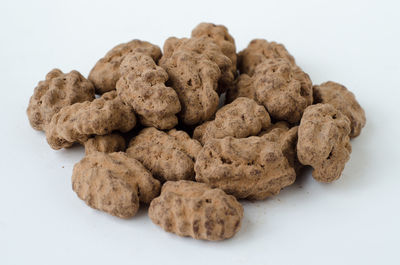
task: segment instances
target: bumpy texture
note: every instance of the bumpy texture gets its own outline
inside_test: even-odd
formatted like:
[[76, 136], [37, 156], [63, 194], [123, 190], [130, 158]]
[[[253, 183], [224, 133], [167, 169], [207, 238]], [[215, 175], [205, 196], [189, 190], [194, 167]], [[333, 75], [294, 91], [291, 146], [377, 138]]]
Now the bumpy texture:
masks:
[[219, 100], [219, 95], [225, 87], [231, 86], [234, 79], [232, 72], [230, 71], [232, 63], [230, 59], [224, 55], [219, 47], [211, 38], [205, 37], [199, 38], [184, 39], [170, 38], [164, 43], [164, 54], [159, 63], [165, 69], [169, 76], [169, 83], [174, 88], [178, 95], [182, 108], [180, 116], [184, 124], [189, 125], [194, 125], [207, 120], [213, 116], [218, 108]]
[[256, 67], [266, 59], [276, 59], [278, 58], [287, 60], [290, 64], [295, 65], [295, 60], [293, 56], [289, 54], [284, 45], [274, 42], [269, 42], [263, 39], [253, 39], [249, 44], [247, 48], [242, 51], [238, 54], [238, 67], [241, 74], [245, 73], [251, 76], [254, 74]]
[[271, 116], [278, 120], [284, 120], [292, 123], [299, 122], [306, 107], [312, 104], [313, 100], [312, 85], [309, 76], [298, 67], [290, 65], [285, 59], [267, 59], [257, 67], [253, 77], [254, 81], [256, 100], [257, 101], [265, 106]]
[[154, 223], [162, 227], [165, 231], [174, 233], [181, 236], [189, 236], [193, 238], [214, 241], [227, 239], [232, 237], [239, 231], [243, 214], [243, 208], [237, 200], [232, 196], [226, 194], [220, 189], [211, 189], [205, 184], [182, 180], [182, 181], [173, 182], [169, 181], [162, 188], [161, 195], [152, 201], [149, 208], [149, 216]]
[[168, 75], [163, 68], [157, 66], [152, 57], [142, 53], [136, 52], [125, 56], [120, 66], [120, 71], [121, 77], [116, 85], [118, 93], [121, 98], [126, 104], [131, 105], [140, 118], [140, 122], [146, 126], [153, 126], [159, 129], [172, 129], [178, 122], [176, 115], [181, 109], [180, 103], [177, 94], [173, 88], [165, 86], [165, 83], [168, 79]]
[[91, 71], [89, 75], [88, 79], [94, 83], [96, 89], [96, 93], [101, 94], [115, 89], [116, 83], [120, 77], [119, 68], [121, 63], [127, 54], [134, 52], [140, 52], [150, 56], [157, 62], [161, 56], [161, 51], [159, 47], [148, 42], [135, 39], [129, 42], [120, 44], [111, 49], [105, 56], [98, 61]]
[[231, 70], [235, 77], [237, 73], [236, 67], [237, 63], [236, 47], [234, 38], [229, 34], [228, 30], [225, 26], [221, 25], [216, 25], [212, 23], [201, 23], [197, 26], [192, 31], [191, 37], [201, 37], [206, 36], [213, 39], [218, 45], [223, 53], [230, 59], [232, 63]]
[[348, 117], [351, 123], [351, 130], [350, 137], [354, 138], [358, 136], [361, 132], [362, 128], [365, 126], [366, 122], [365, 112], [357, 101], [353, 93], [349, 91], [346, 87], [340, 84], [330, 81], [329, 81], [317, 86], [313, 86], [314, 92], [314, 99], [315, 103], [327, 103], [333, 106], [341, 112]]
[[124, 138], [121, 135], [114, 133], [113, 134], [105, 135], [99, 135], [89, 139], [84, 143], [86, 156], [87, 155], [96, 152], [112, 153], [114, 152], [125, 151], [126, 147], [126, 143]]
[[103, 96], [91, 102], [76, 103], [76, 104], [62, 108], [58, 113], [54, 115], [46, 130], [46, 135], [49, 145], [54, 149], [66, 148], [72, 146], [74, 142], [84, 143], [93, 135], [105, 135], [117, 130], [123, 132], [128, 132], [135, 126], [136, 122], [135, 115], [131, 107], [123, 103], [117, 95], [116, 91], [112, 91], [101, 95]]
[[99, 152], [95, 152], [86, 156], [79, 162], [74, 167], [72, 178], [72, 186], [79, 198], [83, 200], [91, 207], [121, 218], [128, 218], [135, 215], [139, 207], [139, 202], [148, 203], [159, 194], [160, 189], [160, 185], [159, 181], [153, 178], [150, 172], [145, 169], [141, 163], [134, 159], [127, 157], [125, 153], [114, 153], [108, 154]]
[[222, 139], [212, 139], [207, 142], [197, 157], [195, 165], [196, 181], [207, 183], [210, 187], [223, 189], [226, 193], [234, 195], [237, 199], [244, 198], [260, 200], [270, 196], [278, 194], [280, 190], [286, 186], [291, 185], [295, 180], [296, 176], [295, 172], [282, 152], [281, 147], [279, 143], [269, 141], [262, 137], [251, 136], [251, 137], [238, 139], [231, 137], [226, 137]]
[[298, 134], [297, 153], [299, 161], [304, 165], [311, 165], [314, 169], [312, 174], [315, 179], [322, 182], [330, 182], [339, 178], [344, 168], [345, 164], [350, 158], [351, 148], [349, 135], [351, 130], [349, 119], [343, 114], [330, 104], [318, 104], [310, 106], [306, 109], [303, 116], [299, 127]]
[[260, 133], [259, 136], [262, 136], [269, 141], [276, 142], [280, 145], [282, 152], [285, 156], [289, 162], [290, 166], [294, 168], [297, 174], [299, 173], [302, 167], [301, 163], [298, 161], [296, 148], [297, 144], [298, 134], [298, 126], [293, 126], [295, 127], [290, 128], [289, 124], [285, 122], [277, 122], [265, 130]]
[[30, 99], [29, 105], [27, 109], [27, 113], [31, 126], [37, 130], [45, 130], [46, 125], [50, 122], [52, 117], [63, 107], [71, 105], [75, 103], [87, 101], [92, 101], [95, 97], [94, 87], [92, 83], [81, 75], [79, 72], [75, 71], [65, 74], [58, 69], [54, 69], [48, 73], [45, 80], [39, 82], [37, 86], [34, 90], [34, 93]]
[[262, 130], [266, 129], [271, 123], [270, 117], [264, 107], [257, 104], [254, 100], [244, 97], [240, 97], [231, 103], [223, 107], [217, 111], [215, 119], [212, 121], [206, 122], [196, 128], [192, 137], [198, 140], [203, 144], [209, 139], [215, 138], [220, 139], [229, 136], [237, 138], [243, 138], [256, 135]]
[[158, 130], [154, 128], [145, 128], [131, 141], [127, 152], [128, 156], [135, 158], [143, 164], [146, 168], [150, 170], [155, 177], [163, 181], [168, 180], [175, 180], [194, 179], [194, 159], [202, 148], [199, 142], [190, 138], [186, 133], [182, 131], [172, 130], [167, 133]]
[[308, 74], [304, 73], [299, 67], [292, 65], [283, 59], [267, 59], [258, 65], [253, 76], [242, 75], [236, 84], [235, 90], [228, 93], [228, 100], [232, 100], [236, 96], [248, 97], [254, 99], [260, 104], [264, 105], [273, 119], [287, 121], [294, 124], [300, 120], [304, 110], [307, 106], [311, 105], [313, 101], [312, 84]]

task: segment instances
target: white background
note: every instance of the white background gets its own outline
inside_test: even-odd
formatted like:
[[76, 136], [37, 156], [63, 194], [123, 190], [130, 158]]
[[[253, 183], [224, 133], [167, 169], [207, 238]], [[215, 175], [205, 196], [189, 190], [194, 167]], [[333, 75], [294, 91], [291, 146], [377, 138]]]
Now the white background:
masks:
[[[172, 1], [92, 1], [0, 1], [0, 83], [1, 87], [0, 198], [0, 264], [272, 264], [400, 264], [400, 184], [399, 127], [400, 25], [398, 1], [259, 1], [184, 1], [180, 3]], [[295, 57], [297, 62], [311, 77], [315, 84], [330, 80], [341, 82], [354, 92], [367, 113], [367, 124], [360, 137], [352, 141], [353, 152], [341, 179], [331, 184], [319, 184], [308, 173], [276, 197], [255, 203], [245, 202], [245, 215], [241, 231], [231, 240], [215, 243], [183, 238], [165, 232], [149, 221], [146, 208], [130, 220], [121, 220], [87, 207], [72, 191], [70, 179], [73, 165], [83, 157], [83, 148], [58, 151], [50, 149], [43, 134], [30, 128], [25, 112], [30, 97], [38, 81], [44, 79], [46, 73], [55, 67], [68, 71], [76, 69], [86, 76], [97, 60], [116, 44], [136, 38], [150, 41], [161, 46], [166, 38], [172, 35], [180, 37], [189, 36], [191, 29], [203, 21], [225, 24], [235, 38], [238, 50], [243, 49], [251, 39], [257, 37], [282, 42]]]

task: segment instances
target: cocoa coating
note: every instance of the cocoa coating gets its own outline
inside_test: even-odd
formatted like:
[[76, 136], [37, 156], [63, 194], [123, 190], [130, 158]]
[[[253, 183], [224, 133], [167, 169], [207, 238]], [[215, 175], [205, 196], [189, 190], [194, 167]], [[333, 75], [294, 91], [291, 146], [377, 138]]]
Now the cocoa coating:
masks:
[[183, 131], [172, 130], [167, 133], [163, 132], [151, 127], [143, 129], [136, 137], [132, 139], [127, 150], [128, 157], [129, 156], [136, 159], [142, 163], [146, 168], [150, 170], [155, 177], [163, 181], [168, 180], [175, 180], [194, 179], [194, 162], [195, 158], [202, 147], [198, 141], [192, 139]]
[[187, 125], [194, 125], [207, 120], [214, 115], [218, 107], [219, 99], [219, 95], [225, 87], [231, 86], [234, 79], [232, 72], [230, 71], [232, 62], [229, 58], [224, 55], [216, 43], [210, 38], [206, 37], [186, 39], [187, 38], [179, 39], [173, 37], [166, 40], [164, 47], [164, 54], [159, 63], [161, 67], [165, 69], [169, 76], [169, 83], [176, 91], [180, 100], [182, 109], [180, 115], [182, 122]]
[[104, 135], [98, 135], [94, 137], [89, 139], [84, 143], [86, 156], [87, 155], [96, 152], [112, 153], [115, 152], [125, 151], [126, 147], [126, 143], [124, 138], [120, 135], [116, 133], [112, 133], [114, 134]]
[[86, 156], [79, 162], [74, 167], [72, 178], [72, 186], [78, 197], [91, 207], [121, 218], [128, 218], [135, 215], [139, 207], [139, 202], [148, 203], [159, 194], [160, 188], [160, 184], [158, 180], [154, 179], [149, 171], [145, 169], [141, 163], [121, 152], [108, 154], [99, 152], [95, 152]]
[[256, 67], [266, 59], [283, 59], [287, 60], [290, 64], [295, 65], [295, 60], [293, 56], [287, 51], [284, 45], [274, 42], [269, 42], [263, 39], [253, 39], [249, 44], [246, 49], [242, 50], [238, 55], [238, 67], [241, 74], [245, 73], [251, 76], [254, 74]]
[[149, 208], [149, 216], [153, 222], [163, 228], [165, 231], [174, 233], [180, 236], [189, 236], [193, 238], [214, 241], [227, 239], [232, 237], [239, 231], [241, 224], [241, 220], [243, 217], [243, 208], [239, 202], [232, 196], [226, 194], [220, 189], [213, 189], [202, 183], [198, 183], [190, 181], [181, 180], [175, 182], [169, 181], [164, 184], [162, 188], [161, 195], [152, 201]]
[[237, 139], [229, 136], [222, 139], [212, 139], [207, 142], [197, 157], [195, 165], [196, 181], [205, 183], [214, 188], [221, 188], [227, 193], [233, 195], [238, 199], [243, 198], [258, 200], [274, 195], [278, 194], [280, 190], [286, 186], [291, 185], [295, 180], [296, 174], [283, 153], [279, 143], [269, 141], [262, 137], [254, 136], [246, 138]]
[[283, 153], [289, 162], [290, 166], [294, 168], [298, 175], [302, 167], [301, 163], [298, 160], [297, 156], [297, 152], [296, 145], [297, 147], [298, 130], [298, 126], [291, 127], [287, 122], [281, 122], [276, 123], [269, 127], [265, 130], [260, 133], [259, 136], [263, 136], [266, 139], [273, 142], [277, 142], [280, 146]]
[[92, 135], [104, 135], [109, 134], [114, 131], [128, 132], [135, 126], [136, 122], [135, 115], [131, 107], [123, 103], [117, 95], [116, 91], [112, 91], [102, 95], [101, 97], [90, 102], [77, 103], [73, 105], [62, 108], [58, 113], [54, 115], [50, 123], [47, 127], [46, 132], [47, 141], [53, 149], [57, 149], [66, 148], [72, 146], [74, 142], [82, 143], [86, 142]]
[[307, 106], [311, 105], [313, 101], [312, 84], [308, 74], [304, 73], [298, 66], [292, 65], [283, 59], [266, 59], [258, 65], [253, 76], [241, 75], [236, 83], [235, 90], [228, 93], [228, 100], [232, 100], [236, 96], [243, 96], [255, 99], [259, 104], [264, 105], [271, 117], [279, 121], [283, 120], [294, 124], [300, 120], [304, 110]]
[[168, 79], [168, 75], [163, 68], [157, 66], [152, 57], [142, 53], [135, 52], [126, 55], [120, 66], [120, 71], [121, 77], [116, 85], [118, 94], [124, 102], [132, 107], [138, 115], [141, 123], [146, 126], [153, 126], [159, 129], [170, 129], [176, 126], [178, 122], [176, 115], [181, 109], [180, 103], [177, 94], [173, 88], [165, 86], [165, 83]]
[[329, 81], [313, 87], [314, 91], [314, 99], [316, 103], [326, 103], [330, 104], [336, 108], [341, 112], [348, 117], [351, 123], [351, 130], [350, 137], [354, 138], [360, 135], [362, 128], [366, 125], [366, 120], [365, 113], [363, 109], [357, 101], [353, 93], [349, 91], [346, 87], [338, 83]]
[[111, 49], [106, 55], [97, 62], [89, 74], [88, 79], [94, 83], [96, 89], [96, 93], [101, 94], [105, 93], [112, 90], [115, 90], [116, 84], [120, 77], [119, 68], [121, 63], [127, 54], [134, 52], [140, 52], [150, 56], [157, 62], [161, 56], [161, 51], [159, 47], [155, 45], [148, 42], [135, 39], [129, 42], [120, 44]]
[[220, 139], [229, 136], [237, 138], [243, 138], [256, 135], [262, 130], [266, 129], [271, 123], [269, 115], [263, 106], [257, 104], [254, 100], [244, 97], [240, 97], [231, 103], [223, 107], [216, 112], [215, 119], [209, 122], [204, 123], [196, 128], [194, 131], [193, 138], [198, 140], [203, 144], [209, 139], [215, 138]]
[[170, 137], [173, 137], [175, 141], [179, 144], [179, 148], [180, 148], [192, 158], [192, 160], [196, 160], [195, 159], [202, 148], [201, 144], [196, 140], [191, 138], [185, 131], [177, 130], [173, 129], [167, 132]]
[[212, 38], [221, 49], [222, 52], [230, 59], [232, 63], [231, 70], [235, 77], [237, 74], [236, 66], [237, 64], [237, 58], [235, 41], [233, 37], [229, 34], [228, 30], [225, 26], [221, 25], [216, 25], [212, 23], [201, 23], [195, 27], [192, 31], [191, 36], [196, 38], [197, 37], [202, 37], [204, 36]]
[[62, 107], [68, 106], [78, 102], [91, 101], [95, 98], [94, 86], [90, 81], [85, 78], [78, 72], [74, 70], [69, 73], [65, 74], [58, 69], [54, 69], [46, 75], [45, 80], [39, 82], [37, 86], [34, 90], [34, 93], [30, 99], [28, 108], [27, 109], [27, 113], [31, 126], [35, 129], [44, 131], [46, 126], [50, 121], [53, 115], [57, 113]]
[[284, 120], [293, 123], [300, 121], [302, 115], [305, 108], [313, 103], [313, 99], [312, 88], [312, 84], [309, 76], [298, 67], [290, 65], [285, 59], [267, 59], [257, 67], [253, 77], [257, 101], [265, 106], [271, 116], [278, 120]]
[[301, 120], [298, 132], [297, 155], [300, 162], [304, 165], [311, 165], [314, 169], [312, 174], [315, 179], [322, 182], [330, 182], [339, 178], [344, 168], [345, 164], [350, 158], [351, 148], [349, 135], [351, 131], [349, 119], [342, 113], [330, 104], [317, 104], [308, 107], [305, 111]]

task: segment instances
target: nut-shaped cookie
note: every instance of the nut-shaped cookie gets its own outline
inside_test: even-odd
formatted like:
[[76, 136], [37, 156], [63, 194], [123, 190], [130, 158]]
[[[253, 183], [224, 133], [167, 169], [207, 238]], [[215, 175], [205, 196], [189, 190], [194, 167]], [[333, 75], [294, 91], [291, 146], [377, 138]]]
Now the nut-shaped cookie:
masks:
[[287, 122], [277, 122], [260, 133], [259, 136], [263, 136], [267, 140], [279, 143], [280, 146], [283, 153], [289, 162], [290, 166], [294, 168], [297, 174], [301, 171], [302, 165], [298, 160], [297, 156], [297, 152], [296, 145], [297, 147], [298, 130], [298, 126], [290, 127]]
[[120, 77], [119, 68], [121, 63], [127, 54], [134, 52], [140, 52], [146, 54], [150, 56], [157, 62], [161, 56], [161, 51], [159, 47], [155, 45], [148, 42], [135, 39], [129, 42], [120, 44], [111, 49], [106, 55], [97, 62], [89, 74], [88, 79], [94, 83], [96, 89], [96, 93], [101, 94], [108, 92], [116, 89], [116, 84]]
[[190, 181], [181, 180], [175, 182], [169, 181], [164, 184], [162, 188], [161, 195], [152, 201], [149, 208], [149, 216], [154, 223], [162, 227], [165, 231], [174, 233], [180, 236], [189, 236], [193, 238], [214, 241], [227, 239], [232, 237], [239, 231], [243, 214], [243, 208], [239, 202], [232, 196], [228, 195], [220, 189], [213, 189], [202, 183], [198, 183]]
[[330, 182], [339, 178], [344, 168], [345, 164], [350, 159], [351, 148], [349, 135], [351, 131], [349, 119], [342, 113], [330, 104], [317, 104], [308, 107], [305, 111], [301, 120], [298, 132], [297, 155], [300, 162], [304, 165], [311, 165], [314, 169], [312, 174], [315, 179], [322, 182]]
[[220, 188], [239, 199], [244, 198], [258, 200], [274, 195], [278, 194], [282, 188], [292, 184], [295, 180], [296, 174], [283, 153], [279, 143], [269, 141], [262, 137], [254, 136], [246, 138], [237, 139], [229, 136], [222, 139], [212, 139], [208, 140], [197, 157], [195, 165], [196, 181], [205, 183], [214, 188]]
[[163, 68], [157, 66], [152, 57], [142, 53], [135, 52], [130, 54], [126, 55], [120, 66], [120, 71], [121, 77], [116, 85], [118, 94], [125, 103], [131, 106], [137, 114], [142, 124], [146, 126], [153, 126], [159, 129], [171, 129], [178, 123], [178, 119], [175, 115], [182, 109], [177, 94], [173, 88], [165, 86], [165, 83], [168, 79], [168, 75]]
[[269, 42], [263, 39], [253, 39], [249, 44], [246, 49], [242, 50], [238, 55], [238, 67], [241, 74], [245, 73], [251, 76], [254, 74], [256, 67], [266, 59], [274, 59], [281, 58], [287, 60], [290, 64], [295, 65], [295, 60], [293, 56], [287, 51], [284, 45], [274, 42]]
[[300, 120], [305, 108], [313, 103], [312, 83], [309, 76], [298, 67], [291, 65], [286, 59], [267, 59], [258, 65], [253, 76], [256, 101], [260, 104], [264, 105], [271, 116], [277, 120], [282, 120], [287, 121], [290, 123], [296, 123]]
[[299, 121], [305, 108], [313, 103], [313, 99], [312, 84], [308, 74], [304, 73], [298, 66], [292, 65], [283, 59], [267, 59], [258, 65], [254, 74], [252, 77], [246, 74], [240, 75], [233, 89], [228, 91], [227, 96], [227, 101], [231, 102], [238, 97], [247, 97], [253, 99], [266, 108], [271, 117], [277, 120], [283, 120], [291, 123], [295, 123]]
[[63, 107], [71, 105], [75, 103], [87, 101], [92, 101], [95, 97], [94, 87], [92, 83], [81, 75], [79, 72], [75, 71], [65, 74], [58, 69], [54, 69], [46, 75], [45, 80], [39, 82], [37, 86], [34, 90], [34, 93], [30, 99], [29, 105], [27, 109], [27, 113], [31, 126], [35, 129], [44, 131], [46, 126], [51, 120], [52, 117]]
[[143, 129], [137, 136], [132, 139], [127, 150], [128, 157], [129, 156], [136, 159], [142, 163], [147, 169], [151, 171], [154, 176], [162, 181], [169, 180], [175, 180], [194, 179], [194, 162], [195, 158], [201, 149], [201, 145], [198, 141], [191, 139], [187, 133], [173, 129], [167, 133], [163, 132], [151, 127]]
[[254, 100], [243, 97], [239, 97], [231, 103], [223, 107], [216, 112], [215, 119], [211, 121], [203, 123], [194, 130], [193, 138], [198, 140], [203, 144], [209, 139], [215, 138], [219, 139], [227, 136], [231, 136], [237, 138], [243, 138], [256, 135], [262, 130], [264, 130], [271, 125], [271, 121], [269, 115], [263, 106], [257, 104]]
[[196, 125], [211, 118], [215, 113], [218, 107], [220, 89], [234, 82], [234, 74], [230, 71], [232, 63], [230, 59], [224, 55], [219, 47], [211, 38], [205, 37], [200, 38], [183, 39], [171, 38], [167, 39], [164, 45], [164, 54], [158, 64], [165, 69], [169, 76], [169, 85], [174, 88], [178, 95], [182, 108], [180, 115], [182, 122], [187, 125]]
[[315, 103], [326, 103], [330, 104], [340, 111], [350, 119], [351, 125], [351, 130], [350, 137], [354, 138], [360, 134], [362, 129], [366, 125], [366, 120], [365, 113], [363, 109], [357, 101], [353, 93], [344, 86], [338, 83], [329, 81], [313, 87], [314, 93], [314, 99]]
[[94, 137], [89, 139], [84, 143], [85, 151], [86, 155], [96, 152], [112, 153], [115, 152], [125, 151], [126, 147], [126, 143], [124, 137], [116, 133], [112, 133], [114, 134], [104, 135], [98, 135]]
[[72, 146], [74, 142], [82, 143], [86, 142], [92, 135], [104, 135], [109, 134], [114, 131], [128, 132], [135, 126], [136, 122], [135, 115], [131, 107], [123, 103], [117, 95], [117, 91], [112, 91], [102, 95], [101, 97], [90, 102], [77, 103], [73, 105], [62, 108], [58, 113], [54, 115], [46, 130], [46, 136], [48, 144], [55, 150]]
[[232, 65], [231, 70], [235, 76], [237, 75], [236, 71], [237, 60], [236, 47], [234, 38], [229, 34], [228, 30], [225, 26], [221, 25], [216, 25], [212, 23], [201, 23], [195, 27], [192, 31], [191, 36], [194, 37], [201, 37], [206, 36], [212, 38], [221, 49], [222, 52], [232, 61]]
[[95, 152], [86, 156], [79, 162], [74, 167], [72, 178], [72, 186], [78, 197], [91, 207], [121, 218], [128, 218], [135, 215], [139, 207], [139, 202], [148, 203], [160, 193], [160, 185], [159, 181], [153, 178], [151, 174], [141, 163], [134, 159], [127, 157], [125, 153], [108, 153]]

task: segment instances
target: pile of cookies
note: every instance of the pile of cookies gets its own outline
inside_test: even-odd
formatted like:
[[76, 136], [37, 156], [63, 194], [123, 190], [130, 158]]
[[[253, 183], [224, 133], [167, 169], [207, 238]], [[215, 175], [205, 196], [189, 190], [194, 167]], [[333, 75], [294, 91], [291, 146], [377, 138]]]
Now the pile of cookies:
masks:
[[86, 156], [75, 165], [72, 176], [72, 186], [78, 197], [91, 207], [121, 218], [130, 218], [136, 214], [140, 204], [149, 204], [149, 215], [152, 221], [167, 231], [197, 239], [220, 240], [231, 238], [240, 228], [244, 211], [238, 199], [261, 200], [278, 194], [284, 187], [293, 184], [305, 165], [314, 168], [312, 175], [317, 181], [330, 182], [339, 178], [351, 153], [350, 139], [359, 135], [366, 122], [365, 114], [352, 93], [340, 84], [330, 81], [314, 87], [309, 76], [296, 63], [295, 59], [282, 44], [259, 39], [252, 40], [247, 48], [237, 54], [234, 40], [225, 26], [202, 22], [193, 30], [190, 38], [170, 38], [165, 41], [162, 53], [159, 47], [146, 41], [134, 40], [116, 46], [97, 62], [86, 79], [76, 70], [66, 74], [57, 69], [48, 73], [45, 80], [39, 82], [30, 100], [27, 112], [32, 127], [45, 132], [48, 143], [54, 149], [68, 148], [75, 144], [85, 145]]

